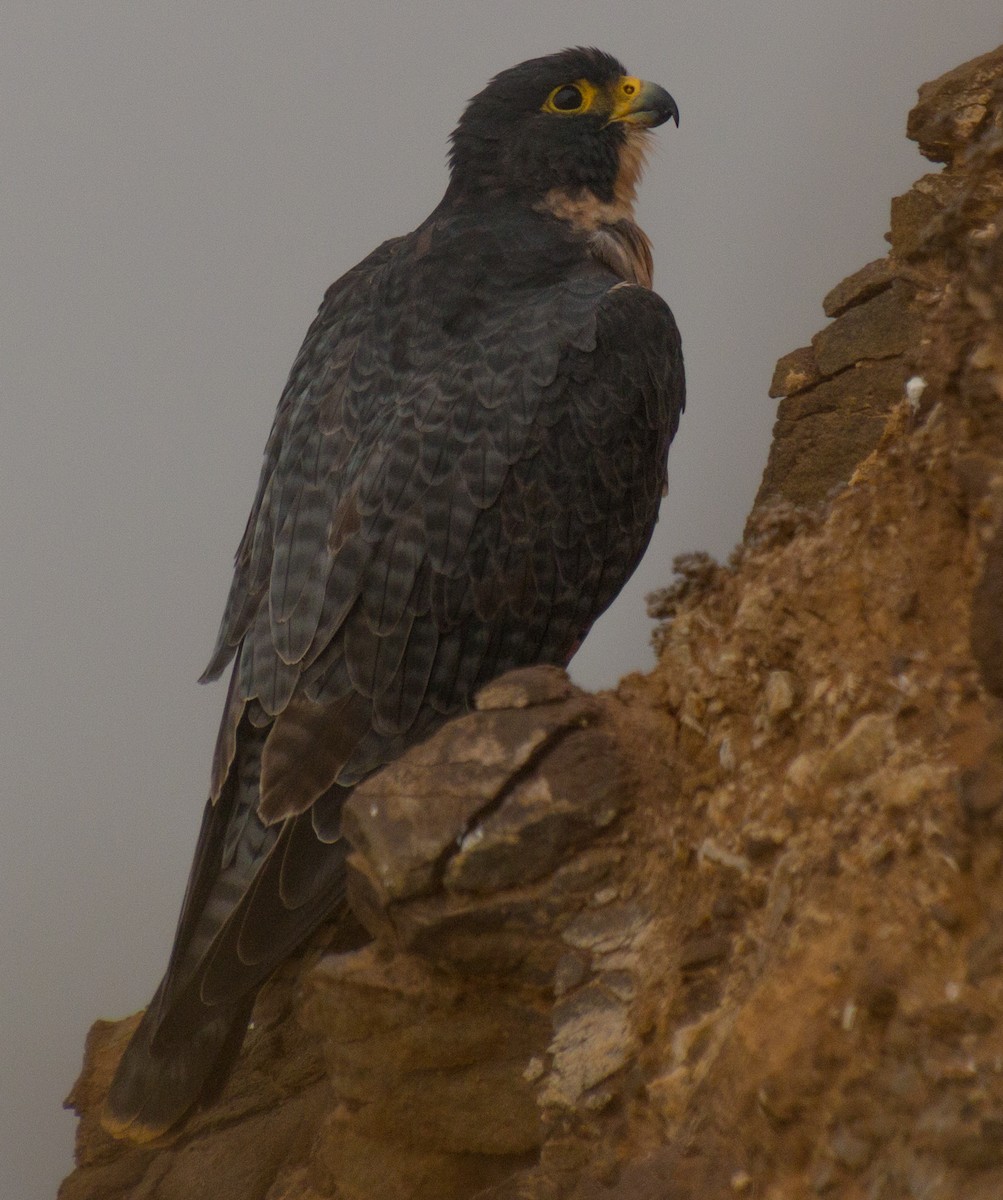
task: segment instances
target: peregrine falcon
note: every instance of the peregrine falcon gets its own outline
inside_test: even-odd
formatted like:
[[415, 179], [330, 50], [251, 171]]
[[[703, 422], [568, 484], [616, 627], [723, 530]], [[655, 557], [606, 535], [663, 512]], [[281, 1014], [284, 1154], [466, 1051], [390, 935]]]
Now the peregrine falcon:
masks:
[[648, 544], [666, 482], [666, 457], [685, 399], [679, 332], [667, 304], [653, 292], [650, 242], [634, 221], [635, 194], [652, 128], [679, 114], [665, 89], [631, 76], [610, 54], [578, 47], [500, 72], [468, 105], [452, 137], [449, 184], [440, 204], [414, 232], [385, 242], [329, 288], [281, 395], [215, 649], [202, 680], [216, 679], [234, 659], [212, 768], [210, 791], [167, 970], [116, 1071], [103, 1117], [110, 1133], [138, 1141], [153, 1139], [219, 1092], [241, 1047], [256, 993], [271, 972], [324, 922], [345, 914], [345, 848], [339, 816], [351, 788], [470, 705], [477, 689], [509, 668], [541, 663], [564, 665], [634, 570]]

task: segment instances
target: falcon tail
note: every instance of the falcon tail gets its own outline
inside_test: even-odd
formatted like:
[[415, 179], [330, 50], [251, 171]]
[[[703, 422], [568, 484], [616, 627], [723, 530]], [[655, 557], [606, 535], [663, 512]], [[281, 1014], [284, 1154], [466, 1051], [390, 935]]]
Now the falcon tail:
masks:
[[106, 1100], [101, 1119], [102, 1127], [115, 1137], [145, 1143], [160, 1137], [196, 1104], [209, 1104], [219, 1093], [241, 1048], [255, 997], [253, 993], [236, 1004], [216, 1013], [174, 1045], [163, 1047], [155, 1046], [159, 1004], [156, 995], [144, 1015], [121, 1060]]
[[[218, 1096], [239, 1053], [257, 993], [278, 964], [302, 945], [325, 920], [343, 918], [346, 845], [338, 836], [341, 806], [346, 790], [337, 785], [315, 802], [314, 808], [287, 818], [281, 825], [266, 826], [257, 814], [262, 732], [246, 732], [217, 801], [206, 804], [194, 862], [167, 971], [118, 1064], [106, 1101], [101, 1123], [112, 1136], [148, 1143], [182, 1120], [193, 1107], [209, 1104]], [[314, 819], [327, 814], [334, 830], [332, 842], [318, 835]]]

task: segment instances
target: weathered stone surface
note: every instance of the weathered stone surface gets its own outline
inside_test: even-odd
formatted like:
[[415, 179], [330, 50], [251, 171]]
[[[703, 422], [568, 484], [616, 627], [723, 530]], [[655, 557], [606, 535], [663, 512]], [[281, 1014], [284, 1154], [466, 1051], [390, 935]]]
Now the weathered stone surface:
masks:
[[[515, 699], [512, 707], [491, 706], [456, 720], [429, 741], [411, 749], [396, 762], [358, 787], [344, 807], [343, 830], [357, 852], [356, 869], [369, 875], [390, 900], [403, 900], [432, 890], [447, 858], [461, 840], [470, 836], [478, 815], [496, 805], [521, 771], [565, 733], [594, 719], [595, 707], [580, 692], [562, 703], [554, 703], [553, 676], [548, 670], [539, 693], [546, 697], [542, 705], [529, 707], [523, 684], [511, 685], [507, 694]], [[504, 696], [503, 685], [496, 685], [492, 696]]]
[[[899, 359], [864, 363], [842, 372], [835, 378], [825, 380], [809, 390], [787, 398], [779, 406], [778, 419], [794, 422], [825, 415], [833, 415], [859, 422], [860, 418], [875, 414], [885, 420], [892, 409], [903, 399], [906, 373]], [[856, 449], [856, 441], [851, 436], [847, 438]]]
[[999, 97], [1000, 78], [1003, 73], [1003, 48], [998, 48], [920, 87], [918, 104], [910, 112], [907, 125], [907, 136], [919, 144], [921, 153], [933, 161], [951, 164], [977, 136], [1001, 128]]
[[502, 989], [480, 995], [477, 1004], [465, 1003], [465, 988], [412, 955], [389, 958], [371, 946], [352, 954], [327, 957], [307, 978], [301, 1020], [323, 1046], [335, 1092], [353, 1106], [352, 1126], [359, 1135], [397, 1147], [450, 1154], [519, 1155], [538, 1147], [544, 1135], [534, 1089], [523, 1077], [532, 1055], [544, 1052], [551, 1036], [548, 1011]]
[[795, 430], [776, 431], [784, 444], [777, 443], [777, 454], [758, 498], [760, 503], [771, 495], [778, 494], [798, 505], [812, 504], [826, 499], [835, 487], [846, 482], [857, 464], [878, 444], [885, 422], [880, 415], [865, 416], [855, 422], [851, 442], [846, 437], [848, 421], [842, 414], [824, 414]]
[[835, 378], [784, 399], [780, 404], [769, 458], [756, 503], [781, 497], [797, 505], [811, 505], [824, 499], [837, 486], [848, 481], [858, 463], [877, 446], [891, 410], [901, 399], [908, 372], [898, 358], [877, 362], [867, 362], [842, 372]]
[[566, 700], [578, 693], [564, 670], [550, 665], [510, 671], [500, 678], [485, 685], [475, 697], [475, 706], [478, 711], [501, 709], [521, 708]]
[[579, 853], [544, 880], [494, 894], [439, 893], [384, 910], [390, 937], [401, 946], [436, 961], [448, 962], [454, 970], [470, 973], [497, 972], [514, 975], [534, 986], [548, 986], [564, 949], [556, 938], [572, 914], [606, 884], [620, 857], [611, 846], [599, 854]]
[[623, 802], [624, 781], [613, 738], [600, 730], [585, 730], [568, 737], [553, 749], [530, 779], [516, 786], [499, 807], [465, 835], [447, 866], [443, 882], [448, 891], [491, 893], [551, 874], [568, 855], [617, 818]]
[[888, 288], [896, 277], [896, 266], [887, 257], [868, 263], [835, 286], [823, 299], [823, 309], [827, 317], [836, 318], [853, 306], [860, 304]]
[[909, 191], [892, 199], [890, 229], [887, 238], [895, 255], [900, 259], [904, 260], [916, 255], [926, 243], [931, 232], [947, 207], [956, 197], [958, 192], [958, 179], [943, 175], [927, 175], [918, 180]]
[[877, 260], [838, 285], [826, 298], [826, 312], [840, 315], [813, 338], [811, 347], [797, 350], [779, 360], [769, 394], [782, 396], [770, 454], [755, 505], [783, 499], [801, 507], [819, 503], [849, 479], [857, 464], [879, 443], [890, 410], [902, 399], [904, 384], [911, 373], [903, 358], [919, 345], [920, 317], [912, 298], [912, 288], [896, 277], [898, 268], [890, 260]]
[[918, 317], [910, 303], [910, 290], [906, 284], [898, 281], [870, 299], [850, 309], [817, 334], [812, 342], [817, 364], [823, 376], [831, 376], [864, 360], [883, 359], [903, 353], [915, 342], [919, 328]]
[[636, 1047], [635, 1034], [630, 1025], [628, 1012], [621, 1000], [605, 991], [599, 984], [578, 991], [569, 999], [561, 1002], [555, 1011], [556, 1030], [550, 1048], [553, 1059], [553, 1067], [542, 1094], [544, 1104], [573, 1108], [579, 1104], [586, 1093], [609, 1078], [627, 1064]]
[[773, 399], [791, 395], [813, 385], [823, 379], [815, 358], [813, 347], [809, 346], [797, 349], [778, 359], [768, 392]]

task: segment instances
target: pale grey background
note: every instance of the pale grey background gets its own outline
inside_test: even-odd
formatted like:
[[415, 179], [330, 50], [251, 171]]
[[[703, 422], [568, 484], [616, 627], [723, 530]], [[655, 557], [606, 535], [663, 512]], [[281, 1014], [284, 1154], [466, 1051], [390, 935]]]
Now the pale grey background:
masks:
[[58, 1107], [78, 1068], [84, 1034], [93, 1017], [123, 1015], [146, 1002], [164, 964], [198, 823], [221, 692], [194, 685], [211, 646], [278, 392], [325, 285], [385, 237], [413, 228], [441, 196], [447, 136], [465, 100], [501, 67], [572, 44], [599, 44], [674, 93], [683, 125], [660, 130], [639, 213], [656, 246], [657, 286], [674, 307], [684, 338], [691, 401], [672, 457], [671, 490], [654, 545], [636, 579], [575, 661], [578, 678], [599, 686], [651, 661], [642, 594], [667, 580], [673, 554], [699, 547], [723, 556], [737, 539], [764, 462], [775, 406], [765, 395], [773, 362], [820, 327], [820, 296], [843, 276], [883, 252], [889, 200], [925, 169], [903, 127], [917, 84], [1003, 41], [1003, 21], [988, 0], [763, 0], [759, 3], [567, 0], [424, 4], [112, 2], [7, 0], [0, 24], [0, 168], [2, 175], [0, 334], [0, 564], [4, 828], [0, 871], [3, 917], [0, 1196], [43, 1200], [69, 1166], [72, 1122]]

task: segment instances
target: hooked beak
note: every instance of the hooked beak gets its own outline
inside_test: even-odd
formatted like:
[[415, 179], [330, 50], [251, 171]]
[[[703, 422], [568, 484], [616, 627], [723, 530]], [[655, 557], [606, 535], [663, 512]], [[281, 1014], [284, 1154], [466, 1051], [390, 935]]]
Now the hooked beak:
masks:
[[674, 99], [665, 89], [654, 83], [624, 76], [614, 86], [614, 101], [612, 113], [607, 123], [621, 122], [644, 127], [655, 127], [671, 119], [679, 126], [679, 111]]

